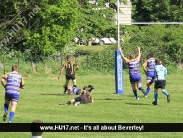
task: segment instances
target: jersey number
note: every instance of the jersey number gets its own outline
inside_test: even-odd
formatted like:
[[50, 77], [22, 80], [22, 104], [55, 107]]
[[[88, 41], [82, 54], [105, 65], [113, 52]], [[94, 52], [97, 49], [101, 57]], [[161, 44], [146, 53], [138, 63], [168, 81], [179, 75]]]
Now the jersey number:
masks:
[[13, 80], [12, 80], [14, 84], [18, 84], [19, 80], [18, 77], [14, 76], [13, 75]]
[[70, 68], [70, 64], [68, 64], [68, 68]]

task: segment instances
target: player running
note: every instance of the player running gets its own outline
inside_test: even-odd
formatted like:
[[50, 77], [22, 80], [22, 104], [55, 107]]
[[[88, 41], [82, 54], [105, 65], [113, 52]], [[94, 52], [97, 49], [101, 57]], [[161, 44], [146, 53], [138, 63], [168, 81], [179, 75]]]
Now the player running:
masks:
[[150, 92], [151, 86], [154, 81], [154, 73], [155, 63], [155, 59], [153, 53], [149, 53], [148, 57], [148, 61], [147, 59], [143, 64], [143, 69], [146, 75], [146, 81], [147, 87], [145, 95], [146, 98], [149, 92]]
[[141, 81], [141, 77], [139, 68], [140, 64], [140, 60], [141, 54], [140, 47], [137, 47], [138, 55], [136, 59], [135, 56], [133, 54], [129, 55], [129, 59], [125, 57], [123, 53], [122, 52], [121, 47], [118, 47], [118, 49], [120, 52], [121, 56], [126, 63], [127, 63], [129, 70], [129, 76], [131, 85], [134, 95], [136, 98], [136, 100], [139, 100], [139, 95], [138, 97], [136, 86], [135, 86], [137, 83], [137, 87], [145, 96], [145, 92], [142, 86]]
[[22, 88], [23, 89], [25, 84], [24, 81], [23, 77], [18, 73], [18, 69], [17, 65], [13, 65], [15, 66], [12, 66], [12, 72], [8, 73], [2, 77], [1, 82], [2, 85], [5, 89], [5, 97], [4, 110], [3, 121], [6, 121], [8, 113], [9, 105], [11, 101], [11, 108], [9, 116], [9, 123], [11, 123], [14, 117], [15, 112], [19, 98], [20, 92], [20, 88]]
[[[75, 62], [71, 61], [71, 55], [68, 55], [67, 57], [67, 61], [65, 62], [60, 70], [60, 72], [58, 78], [59, 79], [60, 79], [60, 75], [61, 77], [63, 71], [64, 71], [65, 68], [66, 72], [66, 76], [65, 74], [66, 78], [66, 81], [64, 87], [64, 93], [65, 95], [68, 88], [68, 84], [70, 80], [71, 79], [73, 83], [73, 87], [75, 88], [77, 87], [76, 83], [76, 79], [75, 70], [78, 70], [79, 68], [79, 67]], [[74, 68], [75, 66], [76, 68], [76, 69]]]
[[160, 60], [158, 59], [156, 59], [155, 62], [155, 78], [154, 93], [154, 101], [152, 103], [153, 105], [157, 105], [158, 101], [158, 89], [161, 88], [163, 93], [164, 94], [165, 94], [167, 98], [167, 101], [169, 104], [170, 100], [170, 96], [166, 90], [165, 91], [166, 82], [165, 77], [167, 74], [167, 69], [162, 65]]

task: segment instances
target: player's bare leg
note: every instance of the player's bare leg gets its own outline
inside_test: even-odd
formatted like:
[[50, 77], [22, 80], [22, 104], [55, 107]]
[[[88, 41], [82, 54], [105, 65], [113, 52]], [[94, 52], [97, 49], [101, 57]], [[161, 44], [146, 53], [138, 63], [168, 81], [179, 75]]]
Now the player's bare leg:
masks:
[[74, 79], [73, 81], [72, 79], [74, 90], [74, 94], [75, 92], [75, 88], [77, 87], [76, 83], [76, 79]]
[[162, 89], [162, 93], [167, 96], [167, 101], [169, 104], [170, 100], [170, 96], [166, 90], [164, 89]]
[[17, 104], [17, 101], [11, 101], [11, 110], [9, 116], [9, 123], [11, 123], [14, 117], [14, 116], [18, 102]]
[[152, 82], [151, 80], [146, 80], [146, 82], [147, 88], [145, 93], [145, 97], [147, 97], [148, 93], [149, 93], [151, 88]]

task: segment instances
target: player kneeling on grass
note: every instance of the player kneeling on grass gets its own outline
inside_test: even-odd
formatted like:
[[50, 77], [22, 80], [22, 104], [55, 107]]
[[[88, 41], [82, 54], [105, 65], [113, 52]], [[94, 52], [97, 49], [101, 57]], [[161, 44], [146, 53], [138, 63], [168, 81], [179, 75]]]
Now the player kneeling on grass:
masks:
[[152, 103], [153, 105], [157, 105], [158, 97], [158, 89], [161, 88], [163, 93], [164, 94], [165, 94], [167, 98], [167, 101], [169, 104], [170, 100], [170, 96], [166, 90], [165, 91], [166, 82], [165, 77], [167, 74], [167, 69], [162, 65], [160, 60], [158, 59], [156, 59], [155, 62], [156, 66], [155, 64], [155, 78], [154, 93], [154, 101]]
[[85, 86], [84, 85], [83, 90], [81, 88], [77, 88], [69, 86], [68, 87], [68, 94], [72, 94], [81, 95], [81, 93], [91, 92], [94, 88], [95, 89], [92, 85], [87, 85], [89, 86]]
[[77, 95], [79, 96], [69, 101], [65, 104], [60, 103], [62, 104], [58, 104], [60, 105], [67, 105], [74, 104], [74, 106], [78, 106], [79, 104], [83, 104], [94, 103], [92, 94], [89, 92], [85, 92], [87, 93], [84, 93], [80, 95]]

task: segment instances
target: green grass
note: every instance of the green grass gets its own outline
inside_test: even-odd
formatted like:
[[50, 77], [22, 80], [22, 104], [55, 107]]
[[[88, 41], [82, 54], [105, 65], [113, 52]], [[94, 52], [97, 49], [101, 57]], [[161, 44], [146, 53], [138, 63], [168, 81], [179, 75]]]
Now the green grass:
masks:
[[[182, 74], [177, 74], [175, 75], [171, 74], [167, 76], [167, 89], [171, 97], [171, 102], [169, 103], [166, 102], [166, 97], [159, 91], [158, 107], [151, 104], [153, 100], [153, 89], [147, 98], [143, 97], [142, 93], [138, 92], [140, 99], [139, 101], [136, 101], [131, 90], [129, 82], [128, 76], [125, 71], [124, 78], [124, 95], [119, 95], [115, 94], [114, 79], [114, 75], [93, 74], [89, 75], [77, 76], [77, 82], [78, 87], [82, 87], [85, 85], [91, 84], [95, 86], [96, 89], [92, 91], [94, 98], [94, 104], [82, 105], [75, 107], [71, 105], [69, 106], [57, 105], [61, 102], [66, 102], [71, 99], [75, 97], [74, 95], [63, 95], [63, 85], [65, 81], [64, 76], [62, 76], [61, 80], [57, 80], [57, 75], [47, 75], [47, 77], [29, 77], [25, 78], [26, 86], [24, 90], [21, 90], [21, 95], [13, 122], [15, 123], [22, 122], [20, 123], [31, 122], [34, 120], [39, 119], [44, 122], [53, 123], [126, 123], [130, 122], [135, 123], [143, 123], [150, 122], [154, 123], [161, 122], [159, 123], [176, 122], [174, 123], [182, 122], [183, 111], [182, 106], [182, 98], [183, 88], [181, 80], [182, 80]], [[77, 132], [79, 133], [71, 132], [56, 132], [58, 133], [50, 132], [43, 133], [43, 138], [115, 138], [174, 138], [178, 138], [182, 137], [182, 133], [168, 133], [158, 132], [160, 133], [153, 132], [149, 133], [111, 132], [94, 133], [86, 132]], [[0, 138], [21, 138], [30, 137], [30, 132], [20, 133], [15, 133], [0, 133]], [[1, 93], [0, 94], [1, 99], [0, 102], [1, 107], [0, 114], [3, 115], [4, 91], [2, 87], [0, 89]], [[143, 85], [145, 89], [145, 76], [143, 73]]]
[[103, 50], [104, 48], [109, 46], [110, 45], [102, 46], [94, 45], [92, 46], [77, 46], [76, 50], [81, 51], [95, 51], [95, 52]]

